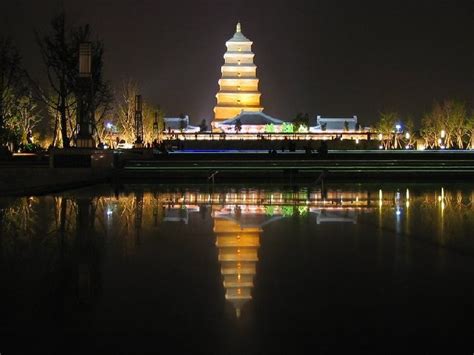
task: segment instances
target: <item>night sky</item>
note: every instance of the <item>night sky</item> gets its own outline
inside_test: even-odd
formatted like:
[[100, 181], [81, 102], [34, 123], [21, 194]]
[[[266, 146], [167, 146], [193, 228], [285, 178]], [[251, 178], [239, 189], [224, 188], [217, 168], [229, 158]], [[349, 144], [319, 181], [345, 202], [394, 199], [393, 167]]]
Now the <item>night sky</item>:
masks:
[[76, 24], [90, 23], [97, 36], [105, 42], [107, 78], [117, 87], [123, 79], [134, 78], [140, 84], [145, 100], [161, 105], [167, 116], [175, 116], [182, 112], [190, 115], [192, 123], [212, 118], [226, 40], [233, 36], [238, 19], [242, 24], [242, 31], [252, 42], [265, 112], [278, 118], [292, 119], [298, 111], [330, 117], [358, 115], [362, 125], [376, 122], [379, 111], [394, 110], [400, 113], [402, 119], [411, 113], [416, 121], [435, 101], [449, 98], [464, 101], [470, 108], [474, 108], [474, 0], [428, 1], [309, 1], [169, 0], [165, 1], [97, 0], [68, 1], [36, 0], [2, 0], [0, 4], [0, 32], [12, 36], [21, 51], [26, 68], [36, 77], [40, 77], [43, 68], [33, 33], [34, 29], [45, 31], [51, 18], [63, 6], [69, 19]]

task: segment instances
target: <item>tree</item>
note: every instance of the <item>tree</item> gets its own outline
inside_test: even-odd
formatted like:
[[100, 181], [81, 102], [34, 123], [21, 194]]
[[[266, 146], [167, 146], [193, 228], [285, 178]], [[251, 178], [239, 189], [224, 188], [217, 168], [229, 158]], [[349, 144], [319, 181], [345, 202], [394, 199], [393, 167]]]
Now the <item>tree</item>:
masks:
[[240, 119], [241, 118], [237, 118], [235, 122], [235, 129], [236, 133], [239, 133], [242, 129], [242, 123]]
[[186, 117], [187, 116], [182, 113], [180, 113], [179, 117], [180, 119], [179, 123], [180, 131], [182, 134], [184, 130], [187, 126]]
[[206, 132], [208, 129], [207, 123], [205, 119], [202, 119], [202, 120], [199, 127], [200, 128], [200, 132]]
[[379, 122], [377, 126], [377, 131], [381, 137], [381, 141], [384, 149], [390, 149], [392, 140], [395, 139], [394, 130], [395, 125], [397, 121], [398, 114], [394, 112], [388, 112], [386, 113], [381, 113]]
[[68, 111], [77, 111], [77, 98], [80, 94], [78, 66], [79, 56], [79, 45], [83, 42], [91, 42], [92, 51], [91, 66], [92, 71], [91, 100], [89, 110], [95, 113], [99, 108], [100, 115], [92, 118], [101, 120], [110, 109], [112, 98], [109, 84], [104, 80], [103, 71], [103, 44], [99, 40], [91, 41], [92, 34], [89, 25], [79, 27], [69, 28], [66, 23], [66, 17], [64, 13], [60, 13], [51, 20], [51, 32], [43, 36], [36, 32], [37, 42], [40, 48], [41, 55], [46, 68], [51, 93], [47, 94], [40, 86], [36, 85], [37, 90], [41, 98], [48, 107], [57, 112], [63, 147], [69, 147], [72, 134], [77, 132], [75, 127], [72, 133], [68, 126], [76, 126], [73, 116], [68, 115]]
[[[144, 138], [144, 142], [152, 142], [156, 139], [161, 142], [161, 133], [164, 128], [164, 113], [159, 105], [154, 105], [144, 100], [143, 105], [143, 110], [142, 117], [143, 115]], [[155, 113], [157, 116], [157, 122], [158, 126], [157, 129], [157, 133], [158, 137], [154, 135], [154, 131], [153, 126], [155, 118]]]
[[137, 82], [132, 79], [128, 79], [122, 83], [121, 92], [115, 102], [116, 124], [120, 133], [120, 137], [129, 143], [134, 141], [134, 126], [135, 104], [135, 98], [138, 93], [138, 86]]
[[416, 138], [415, 126], [413, 120], [410, 118], [408, 118], [405, 123], [404, 135], [403, 140], [405, 147], [409, 147], [410, 148], [414, 147], [416, 140], [417, 136]]
[[13, 132], [9, 131], [6, 126], [8, 120], [12, 119], [15, 113], [16, 107], [16, 103], [23, 89], [24, 70], [21, 67], [21, 58], [16, 48], [12, 43], [10, 39], [0, 38], [0, 144], [4, 144], [12, 138]]
[[344, 123], [344, 131], [347, 131], [345, 132], [349, 131], [349, 124], [347, 120], [345, 120]]
[[[421, 134], [428, 148], [437, 148], [442, 145], [448, 148], [456, 147], [460, 149], [464, 149], [465, 143], [471, 132], [469, 121], [467, 117], [467, 111], [463, 103], [447, 100], [440, 104], [435, 102], [432, 110], [423, 117], [422, 122]], [[466, 145], [470, 143], [468, 141]]]
[[304, 125], [304, 126], [309, 127], [309, 114], [307, 113], [304, 114], [300, 112], [296, 116], [293, 120], [293, 124], [294, 128], [295, 131], [299, 131], [300, 127]]
[[70, 84], [70, 78], [73, 70], [78, 68], [74, 66], [75, 62], [73, 58], [74, 52], [67, 33], [65, 15], [63, 12], [51, 19], [51, 33], [42, 37], [36, 32], [37, 42], [40, 48], [41, 55], [47, 70], [48, 79], [53, 95], [49, 96], [42, 93], [43, 101], [54, 110], [58, 112], [59, 120], [59, 127], [61, 134], [63, 147], [70, 147], [70, 139], [67, 133], [67, 126], [68, 122], [67, 118], [68, 100], [72, 94], [73, 89]]
[[15, 119], [15, 125], [19, 128], [21, 135], [21, 139], [24, 144], [27, 140], [28, 133], [33, 131], [33, 130], [41, 120], [40, 111], [38, 105], [31, 92], [30, 90], [26, 93], [17, 100], [17, 103]]

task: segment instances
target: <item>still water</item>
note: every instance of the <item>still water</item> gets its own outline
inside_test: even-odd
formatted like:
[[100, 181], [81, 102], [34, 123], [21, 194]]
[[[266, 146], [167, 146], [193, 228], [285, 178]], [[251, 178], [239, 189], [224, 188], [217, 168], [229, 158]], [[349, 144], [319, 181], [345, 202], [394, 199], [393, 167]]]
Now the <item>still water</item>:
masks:
[[322, 353], [373, 351], [381, 353], [431, 353], [441, 349], [474, 352], [474, 185], [390, 184], [339, 184], [322, 186], [170, 186], [152, 185], [98, 186], [44, 196], [0, 199], [0, 354], [21, 353], [73, 354], [191, 353], [219, 354]]

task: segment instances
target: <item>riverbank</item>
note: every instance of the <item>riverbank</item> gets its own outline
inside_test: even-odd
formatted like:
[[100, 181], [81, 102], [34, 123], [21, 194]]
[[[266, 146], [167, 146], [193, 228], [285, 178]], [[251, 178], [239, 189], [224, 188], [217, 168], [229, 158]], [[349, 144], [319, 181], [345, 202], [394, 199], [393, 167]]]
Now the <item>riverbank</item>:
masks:
[[122, 151], [60, 151], [48, 159], [19, 158], [0, 163], [0, 195], [32, 195], [58, 191], [106, 182], [120, 184], [129, 182], [164, 183], [217, 183], [240, 182], [261, 182], [290, 184], [329, 181], [340, 181], [357, 182], [387, 180], [403, 181], [465, 181], [474, 179], [474, 153], [469, 151], [341, 151], [332, 150], [326, 155], [298, 151], [294, 152], [242, 151], [218, 151], [214, 150], [200, 151], [179, 151], [161, 154], [150, 149]]

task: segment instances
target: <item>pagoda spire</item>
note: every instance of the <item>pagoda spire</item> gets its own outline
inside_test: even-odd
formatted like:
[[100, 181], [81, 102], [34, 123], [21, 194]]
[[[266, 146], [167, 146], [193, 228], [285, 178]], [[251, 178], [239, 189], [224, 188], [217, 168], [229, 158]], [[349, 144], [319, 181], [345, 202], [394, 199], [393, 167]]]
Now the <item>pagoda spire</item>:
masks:
[[236, 26], [236, 32], [241, 32], [241, 26], [240, 21], [239, 21]]

